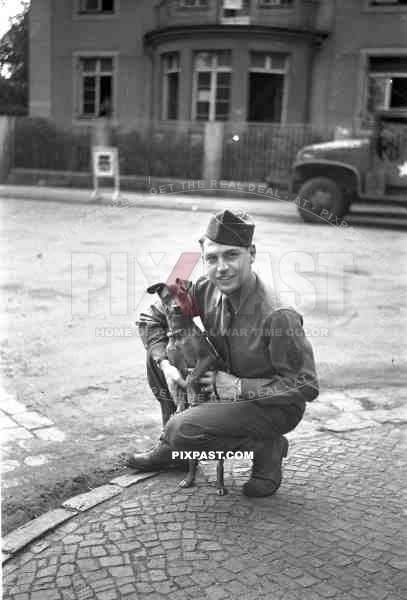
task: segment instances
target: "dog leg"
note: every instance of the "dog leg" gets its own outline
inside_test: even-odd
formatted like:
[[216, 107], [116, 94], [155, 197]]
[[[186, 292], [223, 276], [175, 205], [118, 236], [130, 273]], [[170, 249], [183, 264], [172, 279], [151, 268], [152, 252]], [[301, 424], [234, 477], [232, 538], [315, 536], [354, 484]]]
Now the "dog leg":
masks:
[[223, 496], [227, 494], [228, 492], [227, 488], [225, 488], [224, 483], [224, 459], [219, 459], [217, 465], [217, 482], [216, 480], [217, 493], [218, 495]]
[[185, 488], [190, 487], [194, 485], [197, 468], [198, 464], [198, 460], [194, 459], [191, 459], [187, 462], [189, 462], [189, 467], [188, 472], [185, 478], [179, 483], [179, 487]]

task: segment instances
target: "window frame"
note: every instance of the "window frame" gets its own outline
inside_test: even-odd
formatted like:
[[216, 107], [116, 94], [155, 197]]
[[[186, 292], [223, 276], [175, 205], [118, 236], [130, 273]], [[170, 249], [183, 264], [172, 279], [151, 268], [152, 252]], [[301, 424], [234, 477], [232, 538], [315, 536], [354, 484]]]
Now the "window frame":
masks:
[[[194, 50], [193, 61], [192, 109], [191, 113], [192, 117], [192, 120], [202, 122], [213, 122], [217, 121], [216, 116], [216, 108], [217, 74], [226, 72], [230, 74], [230, 96], [232, 91], [232, 81], [233, 71], [232, 64], [233, 54], [231, 49], [227, 48], [226, 49], [208, 50]], [[209, 107], [209, 115], [207, 120], [198, 120], [197, 115], [197, 106], [198, 100], [197, 96], [198, 92], [198, 74], [203, 72], [210, 74]], [[196, 56], [201, 53], [207, 53], [212, 55], [212, 63], [211, 67], [205, 68], [196, 68], [195, 64]], [[219, 65], [217, 59], [215, 67], [213, 60], [214, 58], [218, 59], [218, 55], [223, 52], [228, 52], [230, 57], [230, 65]], [[230, 117], [231, 97], [229, 99], [228, 118], [219, 120], [222, 122], [229, 121]]]
[[281, 0], [282, 4], [270, 4], [265, 0], [258, 0], [257, 5], [259, 9], [263, 9], [268, 10], [268, 9], [275, 10], [291, 10], [295, 8], [296, 0]]
[[[284, 75], [283, 95], [282, 100], [281, 120], [279, 124], [282, 125], [286, 124], [287, 119], [289, 92], [289, 76], [291, 65], [291, 58], [292, 56], [290, 52], [285, 52], [269, 50], [260, 50], [249, 48], [249, 66], [247, 75], [250, 79], [250, 73], [253, 72], [269, 74], [280, 74]], [[265, 68], [251, 66], [251, 54], [264, 54], [268, 59], [270, 55], [277, 54], [285, 56], [285, 63], [284, 68], [275, 68], [267, 69], [267, 65]], [[247, 121], [248, 119], [248, 108], [247, 110]], [[265, 63], [269, 62], [267, 59]], [[249, 89], [247, 93], [250, 93]]]
[[[230, 9], [226, 8], [224, 4], [224, 0], [222, 0], [220, 4], [220, 20], [221, 24], [250, 24], [251, 12], [251, 6], [250, 2], [254, 2], [256, 0], [242, 0], [243, 5], [241, 9]], [[233, 12], [235, 14], [225, 14], [225, 11]]]
[[[209, 0], [193, 0], [198, 4], [192, 6], [184, 3], [188, 0], [178, 0], [178, 7], [177, 5], [178, 10], [205, 10], [209, 8]], [[200, 2], [205, 2], [204, 4], [200, 4]]]
[[[356, 106], [354, 117], [357, 121], [361, 123], [360, 131], [363, 132], [369, 131], [371, 124], [369, 120], [369, 114], [367, 110], [368, 94], [368, 82], [370, 73], [369, 68], [369, 59], [375, 57], [385, 57], [398, 56], [407, 57], [407, 49], [404, 47], [392, 47], [390, 48], [365, 48], [360, 51], [359, 72], [359, 81]], [[405, 109], [396, 109], [399, 111]]]
[[407, 12], [407, 4], [403, 5], [399, 4], [384, 3], [383, 5], [376, 5], [372, 4], [372, 0], [365, 0], [364, 11], [367, 12], [376, 12], [381, 13], [385, 12], [392, 13]]
[[396, 78], [399, 79], [407, 79], [407, 72], [379, 72], [370, 71], [367, 73], [366, 90], [366, 104], [365, 109], [367, 115], [367, 106], [369, 90], [369, 80], [374, 79], [380, 79], [387, 80], [385, 95], [385, 106], [377, 108], [377, 110], [390, 110], [407, 111], [407, 102], [405, 108], [401, 107], [393, 107], [390, 105], [392, 92], [392, 81], [388, 81]]
[[[179, 51], [172, 51], [161, 54], [161, 75], [162, 95], [162, 99], [161, 116], [162, 120], [174, 121], [179, 120], [179, 101], [180, 97], [179, 88], [181, 77], [181, 56]], [[170, 119], [168, 116], [169, 85], [168, 79], [168, 75], [174, 73], [178, 73], [178, 83], [177, 106], [177, 115], [175, 119]], [[166, 69], [164, 64], [165, 58], [170, 55], [177, 56], [177, 64], [176, 68], [172, 68]]]
[[94, 11], [86, 12], [81, 9], [81, 4], [83, 0], [75, 0], [72, 4], [72, 16], [73, 20], [85, 21], [90, 20], [106, 20], [117, 19], [120, 15], [120, 0], [114, 0], [115, 7], [113, 12]]
[[82, 113], [83, 101], [83, 80], [84, 76], [81, 67], [81, 60], [92, 58], [99, 60], [104, 59], [112, 59], [112, 109], [109, 118], [112, 123], [115, 123], [118, 113], [117, 107], [118, 93], [118, 53], [110, 51], [84, 51], [81, 50], [73, 52], [73, 122], [77, 124], [86, 122], [93, 123], [105, 117], [97, 115], [86, 115]]
[[[289, 56], [290, 56], [288, 52], [259, 51], [255, 50], [249, 50], [249, 71], [254, 72], [282, 74], [286, 75], [288, 71]], [[261, 54], [265, 56], [266, 60], [266, 65], [265, 67], [255, 67], [251, 65], [251, 56], [255, 54]], [[270, 64], [270, 58], [273, 54], [276, 55], [281, 55], [285, 57], [285, 63], [284, 68], [272, 67], [272, 59], [271, 62], [271, 67], [266, 66]]]

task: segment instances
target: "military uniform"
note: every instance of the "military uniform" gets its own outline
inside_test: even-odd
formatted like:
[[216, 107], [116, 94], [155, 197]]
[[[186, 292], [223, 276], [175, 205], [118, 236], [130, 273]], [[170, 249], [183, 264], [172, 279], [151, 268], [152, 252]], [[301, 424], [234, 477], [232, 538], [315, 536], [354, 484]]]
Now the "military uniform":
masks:
[[[208, 404], [197, 407], [177, 418], [203, 421], [208, 412], [224, 410], [233, 421], [234, 415], [247, 413], [247, 420], [242, 432], [249, 427], [252, 413], [261, 419], [260, 429], [262, 438], [267, 432], [264, 427], [276, 428], [281, 433], [285, 433], [296, 426], [304, 411], [306, 400], [311, 401], [318, 396], [318, 384], [311, 344], [304, 334], [302, 317], [294, 309], [279, 306], [271, 290], [256, 276], [253, 287], [242, 300], [237, 314], [229, 307], [231, 313], [227, 329], [223, 327], [224, 313], [224, 295], [206, 278], [201, 278], [195, 283], [188, 282], [187, 287], [199, 311], [204, 327], [226, 365], [225, 370], [241, 379], [241, 394], [236, 402], [227, 402], [221, 406]], [[167, 421], [173, 404], [165, 381], [157, 364], [165, 358], [168, 341], [165, 313], [158, 302], [149, 312], [138, 321], [140, 335], [148, 352], [147, 372], [150, 386], [163, 408], [163, 422]], [[230, 421], [225, 427], [231, 427]]]
[[[218, 403], [199, 404], [171, 417], [175, 408], [169, 394], [166, 382], [160, 367], [161, 361], [166, 358], [166, 350], [168, 342], [166, 317], [159, 301], [148, 313], [141, 316], [138, 324], [141, 338], [147, 351], [147, 374], [150, 387], [161, 405], [164, 429], [161, 441], [175, 450], [253, 450], [257, 443], [267, 442], [270, 452], [275, 452], [272, 469], [279, 471], [281, 460], [287, 450], [287, 443], [281, 436], [296, 427], [303, 416], [306, 402], [314, 400], [318, 395], [318, 383], [312, 347], [303, 330], [303, 318], [293, 308], [280, 305], [271, 289], [257, 275], [251, 276], [240, 290], [238, 306], [234, 309], [226, 296], [205, 276], [194, 282], [187, 282], [186, 286], [197, 308], [206, 332], [224, 362], [223, 370], [239, 378], [239, 393]], [[238, 215], [226, 211], [211, 219], [205, 236], [217, 243], [233, 246], [250, 247], [254, 226]], [[257, 467], [257, 475], [267, 480], [267, 472]], [[281, 472], [274, 479], [281, 478]]]

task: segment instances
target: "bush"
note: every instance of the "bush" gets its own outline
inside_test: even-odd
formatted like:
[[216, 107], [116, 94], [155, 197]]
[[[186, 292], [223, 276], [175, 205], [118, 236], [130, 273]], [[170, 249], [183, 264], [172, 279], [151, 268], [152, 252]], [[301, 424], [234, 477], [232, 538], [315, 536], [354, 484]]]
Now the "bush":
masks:
[[191, 179], [199, 179], [202, 175], [203, 151], [203, 137], [189, 132], [169, 131], [156, 130], [150, 131], [115, 132], [114, 140], [119, 150], [120, 171], [122, 175], [137, 175]]
[[[199, 179], [202, 174], [203, 150], [203, 137], [201, 133], [194, 133], [188, 125], [186, 130], [180, 130], [179, 126], [165, 124], [166, 128], [150, 130], [144, 126], [138, 130], [127, 131], [113, 130], [111, 143], [119, 149], [120, 175], [137, 175], [191, 179]], [[82, 172], [91, 172], [91, 129], [71, 130], [63, 130], [47, 119], [39, 118], [18, 118], [15, 125], [13, 167], [19, 168]]]
[[18, 168], [89, 172], [91, 169], [90, 142], [90, 132], [86, 130], [72, 131], [66, 131], [59, 129], [49, 120], [42, 118], [16, 118], [14, 141], [14, 155], [13, 166]]
[[11, 106], [7, 105], [2, 105], [0, 102], [0, 116], [25, 116], [28, 114], [28, 110], [26, 106], [20, 105], [15, 105]]

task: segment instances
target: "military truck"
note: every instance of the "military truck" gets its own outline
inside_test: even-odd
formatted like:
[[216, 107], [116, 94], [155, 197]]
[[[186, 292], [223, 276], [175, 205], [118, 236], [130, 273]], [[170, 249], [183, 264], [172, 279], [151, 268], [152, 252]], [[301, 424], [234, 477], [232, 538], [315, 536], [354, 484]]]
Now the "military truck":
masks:
[[299, 151], [292, 169], [290, 184], [290, 191], [296, 194], [298, 210], [305, 222], [340, 222], [347, 213], [351, 204], [357, 201], [407, 207], [407, 111], [388, 110], [376, 112], [374, 119], [374, 124], [370, 135], [353, 139], [344, 139], [306, 146]]

